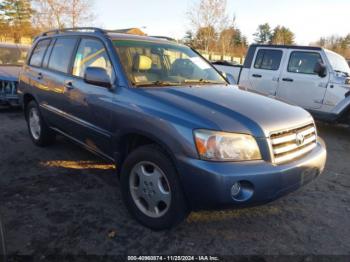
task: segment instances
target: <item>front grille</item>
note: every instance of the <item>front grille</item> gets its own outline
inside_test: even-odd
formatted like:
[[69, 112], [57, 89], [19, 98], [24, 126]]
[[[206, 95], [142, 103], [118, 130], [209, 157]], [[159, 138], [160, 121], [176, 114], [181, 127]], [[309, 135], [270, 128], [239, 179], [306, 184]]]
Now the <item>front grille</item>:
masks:
[[271, 146], [273, 158], [273, 162], [276, 164], [279, 164], [288, 162], [298, 158], [306, 154], [312, 150], [316, 146], [317, 136], [317, 132], [314, 123], [310, 123], [301, 127], [273, 133], [270, 136]]
[[16, 81], [14, 81], [0, 80], [0, 97], [9, 97], [16, 96], [17, 94], [17, 86], [18, 82]]

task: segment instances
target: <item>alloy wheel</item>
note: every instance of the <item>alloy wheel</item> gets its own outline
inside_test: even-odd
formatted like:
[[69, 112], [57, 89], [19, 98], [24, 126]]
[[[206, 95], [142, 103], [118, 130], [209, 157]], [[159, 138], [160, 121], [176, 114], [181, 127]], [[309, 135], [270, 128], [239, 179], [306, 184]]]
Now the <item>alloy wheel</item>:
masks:
[[39, 140], [41, 133], [41, 129], [39, 112], [38, 112], [37, 108], [31, 108], [30, 112], [29, 113], [29, 123], [30, 131], [32, 135], [35, 140]]
[[131, 172], [129, 180], [130, 192], [133, 200], [136, 205], [141, 212], [150, 217], [154, 218], [158, 218], [164, 215], [168, 210], [170, 206], [171, 202], [171, 191], [169, 183], [167, 178], [163, 171], [159, 167], [153, 163], [144, 161], [139, 163], [134, 166]]

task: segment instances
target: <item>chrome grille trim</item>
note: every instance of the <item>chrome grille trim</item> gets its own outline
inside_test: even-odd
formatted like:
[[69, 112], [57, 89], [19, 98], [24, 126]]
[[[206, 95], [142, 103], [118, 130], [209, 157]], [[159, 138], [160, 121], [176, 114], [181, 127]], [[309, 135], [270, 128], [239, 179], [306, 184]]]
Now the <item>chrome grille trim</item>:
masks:
[[[292, 135], [287, 135], [282, 137], [276, 138], [272, 140], [272, 144], [275, 145], [276, 145], [288, 142], [295, 140], [295, 134], [290, 134]], [[305, 136], [316, 132], [316, 130], [313, 126], [313, 128], [308, 129], [304, 131], [299, 132]]]
[[[293, 143], [294, 144], [288, 144], [288, 145], [276, 148], [273, 150], [275, 155], [278, 154], [286, 153], [286, 152], [294, 150], [298, 148], [298, 145]], [[305, 138], [304, 144], [306, 145], [311, 143], [315, 141], [317, 136], [313, 135], [312, 136], [306, 139]]]
[[313, 122], [297, 128], [290, 129], [283, 131], [274, 132], [270, 134], [270, 146], [271, 150], [272, 160], [274, 164], [280, 164], [288, 162], [300, 157], [306, 154], [312, 150], [316, 147], [317, 139], [317, 131], [314, 123]]

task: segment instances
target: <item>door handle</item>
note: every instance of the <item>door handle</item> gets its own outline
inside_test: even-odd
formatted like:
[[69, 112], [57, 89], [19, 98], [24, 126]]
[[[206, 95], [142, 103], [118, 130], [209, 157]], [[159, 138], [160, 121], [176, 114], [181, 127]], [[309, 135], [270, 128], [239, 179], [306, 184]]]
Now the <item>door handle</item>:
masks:
[[252, 76], [256, 78], [261, 78], [263, 76], [259, 74], [253, 74]]
[[282, 80], [286, 82], [293, 82], [294, 80], [290, 78], [283, 78]]
[[71, 90], [74, 89], [73, 83], [70, 81], [65, 81], [64, 86], [67, 90]]
[[39, 72], [37, 76], [37, 78], [38, 80], [42, 80], [43, 78], [43, 74]]

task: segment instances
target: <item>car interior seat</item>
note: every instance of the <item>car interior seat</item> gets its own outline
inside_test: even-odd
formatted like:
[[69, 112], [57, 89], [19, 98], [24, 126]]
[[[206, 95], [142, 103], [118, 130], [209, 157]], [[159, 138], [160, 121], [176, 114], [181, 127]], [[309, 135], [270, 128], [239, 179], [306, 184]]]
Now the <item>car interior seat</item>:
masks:
[[189, 59], [177, 58], [173, 63], [171, 67], [171, 74], [174, 76], [179, 76], [187, 78], [191, 78], [191, 75], [192, 77], [194, 71], [194, 67], [193, 62]]
[[152, 59], [149, 57], [144, 55], [136, 54], [135, 55], [133, 59], [133, 63], [132, 72], [135, 83], [145, 82], [149, 82], [158, 80], [159, 78], [156, 73], [151, 72], [152, 66]]

